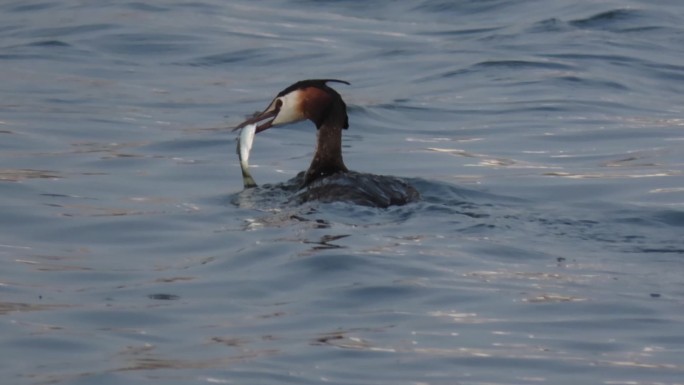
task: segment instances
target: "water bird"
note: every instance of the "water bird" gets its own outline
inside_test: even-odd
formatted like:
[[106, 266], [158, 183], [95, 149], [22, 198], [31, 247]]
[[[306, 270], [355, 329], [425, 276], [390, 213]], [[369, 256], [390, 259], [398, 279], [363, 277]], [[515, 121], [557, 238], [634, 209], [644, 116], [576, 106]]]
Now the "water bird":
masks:
[[313, 158], [308, 169], [294, 178], [293, 183], [298, 183], [297, 199], [302, 202], [315, 200], [325, 202], [344, 201], [366, 206], [385, 207], [410, 203], [419, 199], [419, 192], [407, 182], [400, 178], [349, 171], [345, 164], [342, 155], [342, 130], [349, 127], [346, 104], [339, 93], [326, 84], [330, 82], [351, 84], [345, 81], [336, 79], [311, 79], [296, 82], [277, 94], [265, 110], [246, 120], [235, 127], [234, 131], [249, 125], [256, 125], [255, 133], [260, 133], [270, 128], [306, 120], [313, 121], [317, 130], [317, 140]]

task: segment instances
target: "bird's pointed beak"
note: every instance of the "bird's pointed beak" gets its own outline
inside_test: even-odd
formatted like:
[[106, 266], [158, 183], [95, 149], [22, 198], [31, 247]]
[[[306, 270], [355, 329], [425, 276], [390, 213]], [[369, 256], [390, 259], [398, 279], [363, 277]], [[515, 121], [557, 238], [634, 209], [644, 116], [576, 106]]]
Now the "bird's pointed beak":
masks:
[[252, 117], [244, 121], [234, 128], [233, 131], [240, 129], [247, 125], [252, 124], [258, 123], [267, 119], [275, 118], [262, 123], [256, 127], [256, 133], [258, 133], [272, 127], [273, 121], [280, 111], [279, 104], [274, 101], [266, 110], [260, 113], [256, 114]]

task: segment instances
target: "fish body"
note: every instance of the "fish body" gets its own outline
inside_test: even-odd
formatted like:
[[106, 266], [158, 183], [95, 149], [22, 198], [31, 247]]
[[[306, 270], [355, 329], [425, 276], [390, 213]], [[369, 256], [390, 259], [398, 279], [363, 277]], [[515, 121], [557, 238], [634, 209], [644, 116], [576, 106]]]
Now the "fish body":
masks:
[[254, 139], [256, 131], [257, 124], [250, 124], [243, 127], [240, 134], [237, 139], [237, 146], [236, 151], [239, 157], [243, 180], [244, 189], [256, 187], [257, 185], [250, 173], [248, 162]]

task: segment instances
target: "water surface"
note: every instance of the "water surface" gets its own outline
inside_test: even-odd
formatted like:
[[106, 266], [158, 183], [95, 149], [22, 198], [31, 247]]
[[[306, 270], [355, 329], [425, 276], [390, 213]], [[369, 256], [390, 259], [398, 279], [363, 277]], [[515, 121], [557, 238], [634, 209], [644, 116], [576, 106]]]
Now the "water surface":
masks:
[[[682, 279], [684, 212], [684, 92], [683, 5], [678, 1], [440, 1], [398, 2], [314, 1], [86, 2], [9, 1], [0, 5], [0, 192], [0, 257], [3, 267], [0, 277], [0, 369], [7, 384], [308, 384], [681, 384], [684, 373], [684, 285]], [[277, 92], [299, 79], [331, 77], [351, 81], [351, 86], [334, 84], [349, 106], [350, 129], [344, 133], [345, 163], [353, 170], [405, 177], [422, 193], [422, 201], [407, 206], [378, 209], [340, 203], [291, 205], [243, 190], [231, 127], [253, 112], [264, 108]], [[314, 148], [315, 130], [309, 122], [270, 130], [257, 136], [250, 162], [257, 183], [275, 185], [307, 168]]]

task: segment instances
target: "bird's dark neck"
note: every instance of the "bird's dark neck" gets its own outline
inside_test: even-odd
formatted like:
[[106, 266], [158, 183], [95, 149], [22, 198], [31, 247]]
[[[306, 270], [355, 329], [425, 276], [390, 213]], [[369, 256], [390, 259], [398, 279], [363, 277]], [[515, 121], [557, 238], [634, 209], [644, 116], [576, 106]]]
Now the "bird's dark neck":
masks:
[[307, 185], [316, 179], [330, 175], [339, 172], [344, 172], [348, 170], [343, 161], [342, 154], [342, 130], [346, 125], [346, 110], [344, 105], [332, 105], [323, 121], [316, 122], [317, 128], [317, 141], [316, 150], [310, 166], [306, 173], [304, 185]]

